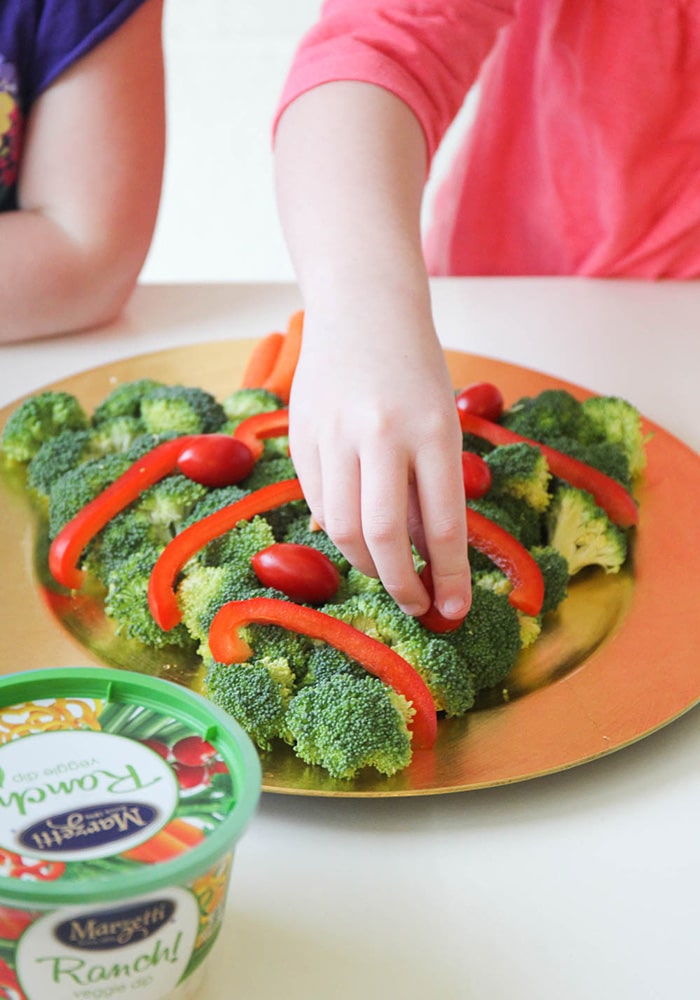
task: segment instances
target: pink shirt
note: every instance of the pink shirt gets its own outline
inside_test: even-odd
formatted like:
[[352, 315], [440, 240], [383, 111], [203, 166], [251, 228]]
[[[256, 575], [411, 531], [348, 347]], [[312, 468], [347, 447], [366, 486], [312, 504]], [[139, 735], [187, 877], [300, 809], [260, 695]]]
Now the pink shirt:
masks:
[[436, 198], [435, 218], [426, 240], [426, 257], [432, 274], [565, 274], [688, 278], [700, 275], [700, 0], [427, 0], [411, 3], [394, 0], [327, 0], [320, 20], [302, 42], [284, 88], [279, 110], [310, 87], [335, 80], [359, 80], [380, 85], [407, 102], [421, 123], [431, 158], [473, 83], [478, 79], [480, 98], [474, 121]]

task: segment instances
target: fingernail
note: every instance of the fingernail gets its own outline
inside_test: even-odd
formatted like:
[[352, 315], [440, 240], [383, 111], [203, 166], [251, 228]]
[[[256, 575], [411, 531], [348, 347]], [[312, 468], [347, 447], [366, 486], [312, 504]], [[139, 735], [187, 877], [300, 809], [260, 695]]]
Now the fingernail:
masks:
[[417, 617], [425, 613], [425, 609], [422, 605], [412, 604], [407, 605], [402, 605], [401, 608], [405, 614], [413, 617]]
[[466, 603], [461, 599], [455, 596], [447, 599], [442, 606], [442, 613], [445, 617], [456, 618], [466, 615], [468, 609]]

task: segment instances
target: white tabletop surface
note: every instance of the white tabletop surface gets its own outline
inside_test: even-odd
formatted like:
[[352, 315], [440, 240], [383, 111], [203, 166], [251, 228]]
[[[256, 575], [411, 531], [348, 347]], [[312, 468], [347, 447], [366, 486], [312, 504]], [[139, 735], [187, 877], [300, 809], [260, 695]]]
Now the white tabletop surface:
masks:
[[[669, 726], [629, 748], [567, 772], [506, 787], [437, 796], [367, 800], [265, 795], [236, 855], [226, 922], [211, 961], [209, 984], [200, 1000], [426, 1000], [696, 1000], [700, 995], [698, 936], [700, 929], [700, 726], [693, 710]], [[549, 279], [440, 279], [433, 284], [436, 323], [445, 345], [539, 369], [598, 391], [626, 396], [653, 420], [700, 452], [700, 285]], [[0, 406], [61, 377], [111, 360], [171, 346], [232, 337], [257, 337], [281, 324], [300, 301], [294, 285], [142, 285], [120, 320], [102, 331], [0, 348]]]

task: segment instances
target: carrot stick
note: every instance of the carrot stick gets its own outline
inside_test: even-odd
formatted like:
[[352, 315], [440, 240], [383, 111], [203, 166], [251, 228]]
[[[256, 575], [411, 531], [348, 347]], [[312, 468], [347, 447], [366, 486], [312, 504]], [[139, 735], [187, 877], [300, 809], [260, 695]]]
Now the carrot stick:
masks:
[[293, 378], [301, 348], [304, 313], [300, 310], [290, 317], [285, 337], [272, 370], [263, 383], [263, 388], [278, 395], [284, 402], [288, 403]]
[[205, 838], [204, 830], [182, 818], [174, 818], [163, 828], [166, 832], [173, 835], [182, 842], [190, 847], [195, 846]]
[[272, 371], [284, 341], [284, 334], [280, 332], [272, 332], [257, 341], [249, 357], [241, 382], [241, 388], [260, 388]]
[[147, 841], [129, 850], [124, 852], [122, 856], [134, 861], [151, 864], [166, 861], [188, 850], [188, 845], [177, 837], [168, 832], [167, 825]]

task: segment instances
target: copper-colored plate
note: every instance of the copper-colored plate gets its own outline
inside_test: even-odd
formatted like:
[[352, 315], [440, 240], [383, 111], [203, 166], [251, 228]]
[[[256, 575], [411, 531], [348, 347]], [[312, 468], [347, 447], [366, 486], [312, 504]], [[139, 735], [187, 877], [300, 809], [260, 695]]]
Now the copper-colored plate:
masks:
[[[279, 793], [327, 796], [383, 797], [453, 792], [520, 781], [584, 763], [637, 741], [678, 717], [700, 701], [700, 617], [697, 613], [699, 528], [700, 457], [663, 429], [649, 424], [648, 470], [637, 491], [642, 513], [628, 571], [612, 577], [596, 571], [576, 579], [566, 600], [534, 647], [523, 653], [503, 692], [494, 692], [464, 719], [442, 721], [434, 750], [417, 752], [409, 768], [390, 779], [368, 772], [352, 782], [335, 781], [320, 769], [306, 766], [284, 745], [263, 757], [263, 789]], [[0, 526], [2, 628], [0, 632], [0, 673], [50, 666], [107, 664], [140, 669], [197, 685], [197, 672], [171, 652], [144, 660], [136, 645], [116, 640], [96, 601], [55, 599], [45, 585], [45, 544], [37, 543], [34, 519], [20, 484], [6, 471], [0, 480], [3, 514]], [[74, 393], [90, 410], [118, 383], [148, 376], [167, 382], [201, 385], [221, 398], [236, 386], [253, 342], [237, 340], [173, 349], [106, 365], [60, 381], [51, 387]], [[477, 356], [447, 352], [455, 386], [482, 379], [498, 383], [508, 401], [562, 385], [582, 398], [588, 391], [534, 371]], [[16, 403], [0, 411], [2, 425]]]

